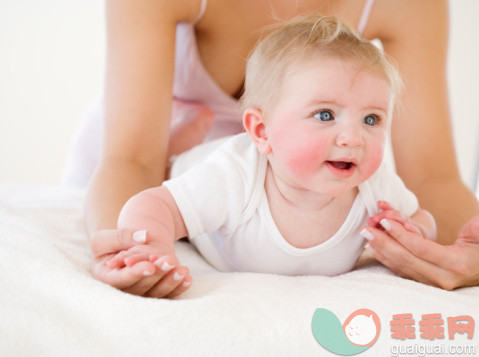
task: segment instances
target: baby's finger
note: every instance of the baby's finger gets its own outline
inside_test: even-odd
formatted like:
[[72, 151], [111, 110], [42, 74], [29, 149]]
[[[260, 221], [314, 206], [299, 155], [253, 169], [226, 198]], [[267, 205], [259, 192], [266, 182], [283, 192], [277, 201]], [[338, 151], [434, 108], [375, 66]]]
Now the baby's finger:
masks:
[[422, 238], [423, 237], [419, 237], [415, 234], [410, 232], [411, 231], [406, 230], [403, 224], [390, 219], [384, 219], [380, 221], [380, 224], [384, 229], [390, 235], [397, 240], [398, 240], [402, 237], [400, 236], [409, 235], [414, 235], [415, 239]]
[[124, 262], [126, 265], [127, 266], [132, 266], [141, 261], [149, 261], [149, 259], [150, 253], [137, 253], [139, 254], [134, 254], [130, 256], [128, 256], [124, 258]]
[[371, 217], [378, 225], [381, 220], [386, 218], [395, 220], [399, 222], [403, 223], [409, 220], [409, 218], [398, 211], [392, 210], [384, 210], [386, 211], [382, 211]]
[[117, 269], [125, 267], [125, 265], [124, 260], [127, 255], [127, 251], [122, 251], [118, 253], [112, 258], [106, 262], [107, 267], [111, 269]]
[[89, 242], [93, 255], [97, 257], [108, 254], [118, 252], [122, 250], [126, 250], [138, 244], [143, 244], [147, 242], [147, 234], [146, 230], [137, 230], [129, 228], [123, 228], [125, 229], [113, 230], [101, 230], [93, 233]]
[[379, 224], [380, 220], [384, 218], [384, 213], [382, 212], [368, 218], [368, 225], [375, 227], [375, 226], [379, 226]]
[[384, 216], [383, 219], [385, 218], [387, 219], [394, 220], [398, 222], [403, 224], [409, 221], [409, 217], [406, 216], [401, 213], [402, 212], [392, 210], [388, 210], [384, 212]]
[[379, 208], [384, 211], [387, 210], [396, 210], [386, 201], [379, 201], [377, 202], [378, 208]]
[[419, 229], [413, 224], [409, 221], [404, 223], [404, 228], [412, 233], [414, 233], [422, 236], [422, 235]]
[[141, 262], [140, 265], [133, 267], [126, 267], [118, 270], [114, 269], [113, 270], [109, 269], [105, 265], [95, 274], [98, 279], [118, 289], [122, 290], [127, 288], [133, 285], [139, 281], [144, 277], [144, 272], [146, 271], [150, 272], [156, 269], [151, 263], [147, 262]]

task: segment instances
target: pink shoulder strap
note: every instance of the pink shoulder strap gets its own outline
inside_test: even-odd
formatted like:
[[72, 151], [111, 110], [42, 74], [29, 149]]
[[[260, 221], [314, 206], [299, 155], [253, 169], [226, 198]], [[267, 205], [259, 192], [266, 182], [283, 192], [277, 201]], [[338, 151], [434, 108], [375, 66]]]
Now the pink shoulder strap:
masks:
[[203, 16], [206, 9], [207, 4], [207, 0], [201, 0], [201, 4], [200, 11], [197, 17], [193, 23], [192, 22], [193, 27], [197, 22], [199, 22]]
[[367, 24], [371, 11], [372, 7], [374, 3], [374, 0], [366, 0], [366, 2], [361, 15], [357, 30], [360, 35], [362, 35]]

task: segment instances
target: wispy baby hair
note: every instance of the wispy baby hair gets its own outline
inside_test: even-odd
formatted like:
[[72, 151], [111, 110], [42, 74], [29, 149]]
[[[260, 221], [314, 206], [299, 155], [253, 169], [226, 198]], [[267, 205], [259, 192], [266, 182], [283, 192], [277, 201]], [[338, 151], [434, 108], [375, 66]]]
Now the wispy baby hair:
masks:
[[267, 118], [279, 99], [285, 76], [294, 74], [294, 71], [301, 68], [300, 64], [313, 57], [326, 58], [331, 58], [360, 65], [362, 68], [370, 70], [382, 76], [390, 83], [393, 104], [403, 86], [398, 72], [394, 65], [387, 58], [383, 51], [370, 42], [362, 38], [355, 30], [344, 24], [334, 17], [325, 17], [318, 14], [311, 14], [295, 17], [288, 21], [268, 26], [265, 30], [266, 35], [256, 44], [247, 62], [246, 69], [245, 90], [239, 102], [241, 112], [250, 107], [259, 108]]

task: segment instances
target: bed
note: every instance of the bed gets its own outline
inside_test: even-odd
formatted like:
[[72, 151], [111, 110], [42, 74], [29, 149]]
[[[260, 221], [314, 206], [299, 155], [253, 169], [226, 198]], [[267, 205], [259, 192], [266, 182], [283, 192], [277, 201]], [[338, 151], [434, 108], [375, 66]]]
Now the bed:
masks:
[[[400, 351], [416, 349], [416, 356], [425, 348], [437, 346], [451, 353], [452, 348], [475, 348], [468, 356], [479, 354], [477, 332], [470, 339], [466, 333], [456, 333], [452, 340], [448, 334], [448, 317], [467, 316], [479, 323], [479, 287], [465, 288], [449, 292], [398, 277], [364, 253], [355, 270], [337, 277], [293, 277], [248, 273], [221, 273], [207, 264], [189, 243], [181, 241], [177, 243], [177, 253], [183, 265], [189, 266], [194, 282], [189, 291], [177, 298], [171, 300], [144, 298], [124, 293], [93, 279], [90, 270], [89, 248], [82, 220], [83, 191], [56, 187], [36, 187], [6, 186], [0, 188], [0, 317], [0, 356], [129, 356], [133, 355], [188, 356], [336, 356], [319, 344], [312, 332], [312, 319], [317, 309], [330, 310], [341, 323], [354, 311], [364, 308], [375, 312], [381, 321], [380, 335], [374, 344], [359, 355], [366, 356], [380, 356], [401, 355]], [[420, 338], [422, 315], [440, 313], [445, 338]], [[410, 314], [414, 320], [415, 338], [393, 339], [392, 325], [393, 315]]]

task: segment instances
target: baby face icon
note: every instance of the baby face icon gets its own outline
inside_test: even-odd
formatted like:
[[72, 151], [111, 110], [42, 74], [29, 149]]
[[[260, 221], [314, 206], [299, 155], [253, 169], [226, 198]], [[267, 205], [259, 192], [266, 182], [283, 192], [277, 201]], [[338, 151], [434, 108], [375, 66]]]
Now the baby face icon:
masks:
[[350, 342], [358, 346], [371, 346], [377, 338], [379, 334], [379, 319], [373, 311], [366, 309], [361, 309], [352, 313], [346, 320], [343, 326], [344, 333]]

